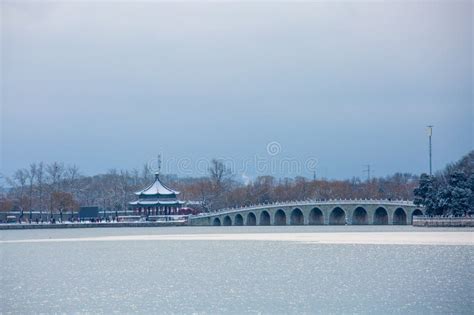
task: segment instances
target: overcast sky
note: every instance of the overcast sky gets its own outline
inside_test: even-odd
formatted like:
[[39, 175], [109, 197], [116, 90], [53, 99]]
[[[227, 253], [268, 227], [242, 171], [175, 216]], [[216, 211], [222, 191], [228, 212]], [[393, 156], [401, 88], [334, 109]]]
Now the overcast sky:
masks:
[[[425, 125], [433, 124], [434, 169], [439, 169], [473, 149], [473, 6], [471, 1], [389, 1], [299, 2], [235, 2], [220, 4], [213, 2], [115, 2], [54, 2], [2, 1], [1, 36], [2, 67], [1, 72], [2, 107], [1, 170], [6, 174], [37, 161], [75, 163], [87, 174], [101, 173], [113, 168], [126, 169], [139, 168], [162, 152], [167, 172], [182, 175], [199, 175], [203, 168], [201, 162], [216, 157], [236, 161], [238, 175], [247, 178], [266, 172], [277, 176], [312, 175], [314, 166], [318, 177], [339, 178], [362, 177], [363, 164], [371, 163], [377, 177], [397, 172], [428, 172], [428, 140]], [[295, 173], [269, 164], [296, 160], [304, 166]], [[267, 147], [272, 141], [277, 150], [267, 153]]]

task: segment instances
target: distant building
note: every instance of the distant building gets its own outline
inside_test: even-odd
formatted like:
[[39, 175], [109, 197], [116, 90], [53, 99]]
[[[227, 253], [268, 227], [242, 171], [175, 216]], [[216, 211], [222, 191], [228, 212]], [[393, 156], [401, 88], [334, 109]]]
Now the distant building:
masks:
[[129, 203], [130, 208], [137, 214], [148, 217], [149, 216], [171, 216], [180, 214], [180, 210], [185, 202], [178, 200], [179, 192], [168, 187], [160, 181], [159, 173], [155, 173], [155, 181], [150, 185], [144, 189], [135, 193], [139, 199]]
[[99, 217], [99, 207], [95, 206], [88, 206], [86, 207], [80, 207], [78, 217], [82, 220], [88, 220], [95, 219]]

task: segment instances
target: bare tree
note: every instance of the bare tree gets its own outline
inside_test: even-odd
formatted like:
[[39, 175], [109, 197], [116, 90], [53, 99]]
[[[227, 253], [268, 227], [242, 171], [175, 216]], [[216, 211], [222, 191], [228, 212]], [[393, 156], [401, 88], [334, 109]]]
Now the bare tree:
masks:
[[209, 207], [214, 209], [226, 206], [227, 203], [226, 200], [229, 196], [225, 194], [230, 188], [232, 183], [232, 174], [230, 170], [225, 165], [222, 161], [215, 159], [211, 160], [211, 165], [208, 170], [209, 172], [209, 180], [210, 180], [212, 195], [213, 193], [212, 199], [209, 200], [213, 206]]
[[25, 169], [19, 169], [13, 174], [13, 178], [8, 180], [9, 184], [15, 188], [14, 191], [13, 201], [15, 206], [19, 208], [22, 212], [28, 207], [29, 203], [26, 193], [26, 187], [28, 176], [28, 171]]
[[219, 193], [223, 191], [229, 183], [232, 177], [231, 171], [227, 168], [223, 162], [216, 159], [213, 159], [209, 168], [209, 173], [211, 182], [215, 191]]
[[63, 177], [64, 173], [64, 166], [62, 163], [54, 162], [51, 164], [46, 166], [46, 172], [48, 176], [49, 186], [49, 205], [51, 217], [53, 216], [54, 203], [53, 197], [54, 193], [59, 192], [60, 192], [61, 188], [61, 181]]
[[[75, 164], [67, 167], [65, 171], [67, 189], [71, 196], [73, 200], [78, 197], [77, 196], [77, 190], [80, 176], [81, 176], [79, 168]], [[76, 207], [71, 207], [72, 217], [74, 217], [74, 208]]]
[[43, 210], [46, 208], [44, 201], [44, 193], [45, 189], [44, 184], [45, 186], [44, 177], [44, 164], [45, 163], [41, 162], [37, 164], [36, 173], [37, 188], [38, 194], [38, 201], [41, 217], [42, 217]]
[[1, 172], [0, 175], [0, 197], [3, 198], [4, 198], [6, 194], [5, 192], [4, 185], [5, 177]]
[[37, 167], [36, 163], [32, 163], [31, 165], [30, 163], [30, 168], [28, 172], [27, 172], [29, 195], [29, 207], [30, 211], [32, 210], [33, 206], [34, 196], [35, 182], [37, 174]]
[[153, 177], [152, 170], [148, 164], [144, 164], [143, 167], [141, 177], [141, 185], [145, 185], [152, 180], [153, 180]]

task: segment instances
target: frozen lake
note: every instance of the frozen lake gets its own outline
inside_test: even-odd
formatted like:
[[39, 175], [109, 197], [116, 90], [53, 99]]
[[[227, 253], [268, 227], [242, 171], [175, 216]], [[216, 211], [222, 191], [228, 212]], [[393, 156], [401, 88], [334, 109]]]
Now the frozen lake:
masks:
[[100, 313], [258, 313], [370, 313], [374, 314], [439, 313], [471, 314], [474, 307], [473, 229], [435, 229], [389, 226], [289, 226], [285, 227], [209, 227], [31, 230], [0, 231], [1, 295], [0, 313], [68, 313], [77, 312]]

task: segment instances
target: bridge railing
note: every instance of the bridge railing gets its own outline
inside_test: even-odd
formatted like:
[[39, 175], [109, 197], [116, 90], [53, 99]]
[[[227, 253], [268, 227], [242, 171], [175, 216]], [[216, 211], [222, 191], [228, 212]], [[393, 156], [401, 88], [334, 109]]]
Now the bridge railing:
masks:
[[270, 203], [265, 203], [252, 205], [248, 206], [225, 208], [212, 212], [198, 215], [190, 216], [190, 218], [201, 217], [205, 217], [218, 215], [235, 213], [236, 212], [247, 211], [264, 209], [270, 207], [274, 208], [275, 207], [296, 206], [315, 205], [333, 205], [354, 204], [377, 205], [389, 205], [410, 206], [414, 206], [413, 201], [405, 200], [392, 200], [384, 199], [386, 200], [364, 199], [335, 199], [319, 200], [307, 199], [309, 200], [285, 201], [281, 201]]
[[437, 216], [433, 217], [421, 216], [414, 216], [412, 222], [413, 226], [439, 227], [474, 227], [474, 217], [469, 216], [461, 217], [455, 217]]

